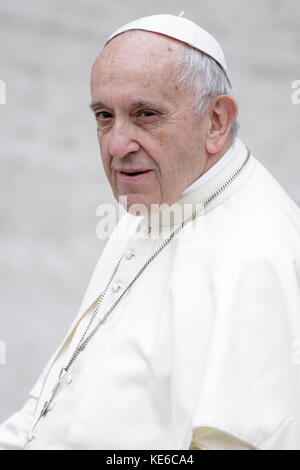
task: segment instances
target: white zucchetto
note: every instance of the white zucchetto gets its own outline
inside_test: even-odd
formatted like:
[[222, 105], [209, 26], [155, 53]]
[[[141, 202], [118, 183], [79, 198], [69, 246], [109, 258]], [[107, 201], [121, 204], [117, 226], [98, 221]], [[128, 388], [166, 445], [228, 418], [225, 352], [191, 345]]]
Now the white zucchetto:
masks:
[[181, 16], [177, 16], [166, 14], [159, 14], [140, 18], [123, 26], [118, 29], [107, 39], [106, 44], [115, 37], [120, 34], [130, 30], [142, 30], [161, 34], [173, 38], [189, 45], [205, 53], [211, 57], [220, 65], [228, 76], [224, 55], [220, 45], [212, 35], [202, 28], [193, 22]]

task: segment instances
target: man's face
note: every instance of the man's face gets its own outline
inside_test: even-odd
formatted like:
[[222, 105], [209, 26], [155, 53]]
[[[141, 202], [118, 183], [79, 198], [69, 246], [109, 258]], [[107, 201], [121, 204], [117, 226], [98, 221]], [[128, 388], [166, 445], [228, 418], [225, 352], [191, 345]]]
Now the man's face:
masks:
[[205, 158], [203, 130], [199, 118], [191, 108], [193, 101], [192, 93], [179, 89], [176, 83], [175, 65], [177, 56], [184, 46], [178, 42], [160, 35], [139, 31], [132, 33], [125, 33], [113, 39], [103, 50], [93, 66], [91, 82], [92, 108], [96, 116], [98, 137], [104, 169], [116, 199], [122, 196], [127, 196], [127, 211], [134, 204], [143, 204], [150, 213], [151, 204], [173, 203], [180, 197], [185, 188], [198, 178], [203, 171], [206, 162]]

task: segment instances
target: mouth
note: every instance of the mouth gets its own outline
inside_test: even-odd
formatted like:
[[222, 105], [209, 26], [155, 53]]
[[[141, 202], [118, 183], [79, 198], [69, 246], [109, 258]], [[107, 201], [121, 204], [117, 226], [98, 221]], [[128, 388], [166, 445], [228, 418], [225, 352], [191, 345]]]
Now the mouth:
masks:
[[134, 170], [136, 171], [130, 170], [126, 171], [119, 171], [118, 173], [123, 181], [127, 181], [134, 182], [138, 181], [148, 176], [152, 171], [153, 170]]

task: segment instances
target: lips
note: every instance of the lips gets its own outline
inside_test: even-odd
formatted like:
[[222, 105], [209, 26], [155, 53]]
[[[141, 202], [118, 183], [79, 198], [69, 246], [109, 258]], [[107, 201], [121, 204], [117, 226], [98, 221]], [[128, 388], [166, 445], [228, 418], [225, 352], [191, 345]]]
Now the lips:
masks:
[[125, 181], [129, 181], [134, 182], [144, 178], [148, 176], [152, 171], [153, 170], [137, 169], [132, 169], [130, 170], [119, 170], [118, 173], [119, 174], [121, 179]]

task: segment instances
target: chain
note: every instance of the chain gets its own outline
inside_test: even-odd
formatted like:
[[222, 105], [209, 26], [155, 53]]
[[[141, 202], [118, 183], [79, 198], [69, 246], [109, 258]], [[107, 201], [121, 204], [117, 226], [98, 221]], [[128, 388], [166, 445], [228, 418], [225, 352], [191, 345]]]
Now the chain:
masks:
[[236, 179], [248, 162], [250, 157], [250, 152], [247, 148], [248, 151], [246, 159], [243, 163], [224, 184], [203, 203], [200, 208], [197, 208], [190, 217], [183, 221], [181, 225], [174, 230], [168, 238], [164, 240], [161, 244], [148, 259], [140, 269], [111, 307], [99, 321], [93, 330], [88, 336], [88, 334], [94, 321], [97, 316], [98, 312], [107, 291], [119, 268], [123, 255], [120, 258], [114, 269], [104, 290], [100, 295], [99, 299], [91, 318], [70, 359], [65, 367], [60, 372], [58, 381], [52, 392], [50, 399], [45, 403], [41, 412], [40, 417], [44, 415], [58, 387], [81, 352], [83, 352], [87, 346], [99, 329], [105, 322], [124, 296], [145, 270], [159, 254], [163, 250], [186, 225], [200, 215], [212, 202], [218, 196]]

